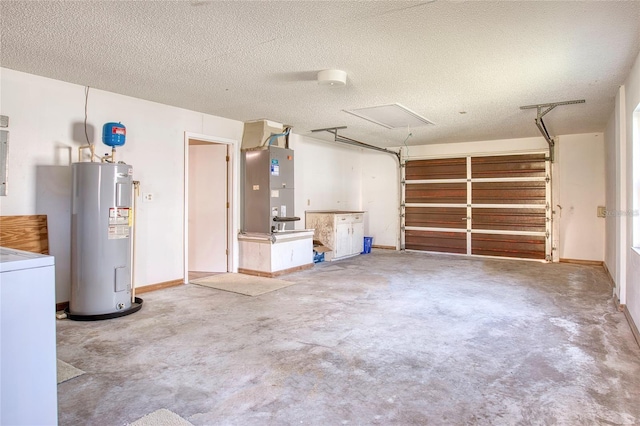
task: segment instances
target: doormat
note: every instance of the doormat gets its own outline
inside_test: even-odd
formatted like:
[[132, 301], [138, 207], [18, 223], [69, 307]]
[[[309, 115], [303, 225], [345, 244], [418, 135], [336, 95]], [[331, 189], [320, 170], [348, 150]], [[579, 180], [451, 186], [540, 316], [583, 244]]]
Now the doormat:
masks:
[[295, 283], [277, 279], [242, 274], [230, 273], [218, 275], [191, 280], [190, 283], [230, 292], [251, 296], [256, 296], [296, 284]]
[[86, 373], [85, 372], [57, 358], [57, 383], [59, 384], [66, 381], [79, 376]]
[[192, 426], [194, 425], [177, 414], [167, 409], [159, 409], [129, 424], [129, 426]]

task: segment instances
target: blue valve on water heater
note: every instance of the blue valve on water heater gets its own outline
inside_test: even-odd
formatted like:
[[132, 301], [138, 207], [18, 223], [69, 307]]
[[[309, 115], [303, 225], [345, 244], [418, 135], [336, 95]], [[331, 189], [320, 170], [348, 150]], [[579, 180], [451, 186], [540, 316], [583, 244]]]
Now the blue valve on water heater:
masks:
[[126, 127], [120, 123], [112, 122], [104, 123], [103, 130], [102, 140], [105, 145], [113, 147], [119, 146], [123, 146], [125, 144], [126, 132]]

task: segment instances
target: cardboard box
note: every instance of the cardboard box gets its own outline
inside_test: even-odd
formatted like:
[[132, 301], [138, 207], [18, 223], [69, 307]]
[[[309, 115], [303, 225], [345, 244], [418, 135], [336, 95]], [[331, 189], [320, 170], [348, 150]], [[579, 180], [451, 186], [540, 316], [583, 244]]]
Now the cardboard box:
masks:
[[314, 241], [314, 245], [313, 249], [314, 253], [314, 263], [318, 263], [324, 261], [330, 261], [333, 257], [333, 253], [332, 249], [322, 245], [318, 244]]

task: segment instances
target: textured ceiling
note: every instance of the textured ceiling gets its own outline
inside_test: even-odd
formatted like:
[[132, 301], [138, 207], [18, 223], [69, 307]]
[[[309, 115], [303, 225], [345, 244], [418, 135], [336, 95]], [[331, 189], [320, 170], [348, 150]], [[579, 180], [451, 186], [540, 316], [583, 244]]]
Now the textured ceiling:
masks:
[[[407, 145], [540, 136], [534, 124], [535, 110], [519, 110], [519, 106], [585, 98], [585, 104], [557, 107], [544, 118], [551, 135], [602, 131], [613, 109], [617, 87], [623, 83], [640, 49], [640, 1], [585, 2], [381, 1], [278, 1], [262, 2], [193, 0], [189, 1], [56, 2], [0, 1], [1, 39], [0, 66], [21, 71], [242, 121], [265, 118], [294, 126], [295, 133], [308, 134], [311, 129], [348, 126], [339, 134], [379, 146], [399, 146], [408, 136]], [[436, 124], [426, 127], [387, 129], [342, 111], [393, 103], [400, 103]], [[316, 81], [317, 71], [334, 67], [349, 73], [346, 87], [319, 86]]]

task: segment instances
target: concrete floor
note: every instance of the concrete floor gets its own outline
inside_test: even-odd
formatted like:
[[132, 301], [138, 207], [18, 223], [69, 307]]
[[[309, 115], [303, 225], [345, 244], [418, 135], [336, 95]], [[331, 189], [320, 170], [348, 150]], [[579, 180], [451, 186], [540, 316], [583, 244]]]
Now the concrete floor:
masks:
[[513, 425], [640, 424], [640, 350], [622, 313], [616, 311], [603, 268], [503, 260], [492, 260], [375, 250], [371, 254], [337, 262], [318, 264], [314, 269], [280, 277], [299, 284], [253, 298], [190, 284], [145, 294], [143, 310], [128, 317], [99, 322], [58, 321], [58, 358], [88, 372], [58, 386], [60, 425], [123, 425], [163, 407], [198, 425], [343, 425]]

